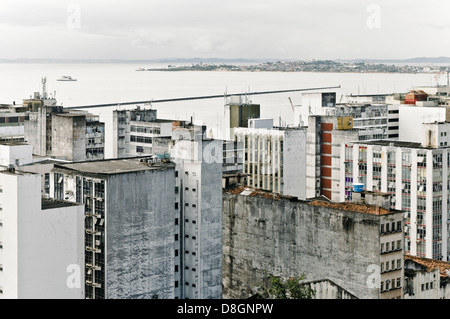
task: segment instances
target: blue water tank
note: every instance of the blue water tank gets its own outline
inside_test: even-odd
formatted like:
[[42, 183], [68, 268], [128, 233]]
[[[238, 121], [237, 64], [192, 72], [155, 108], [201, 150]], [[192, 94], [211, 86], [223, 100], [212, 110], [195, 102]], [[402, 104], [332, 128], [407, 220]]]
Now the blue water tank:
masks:
[[360, 183], [354, 183], [353, 186], [353, 190], [354, 192], [358, 192], [359, 193], [363, 191], [363, 188], [364, 184]]

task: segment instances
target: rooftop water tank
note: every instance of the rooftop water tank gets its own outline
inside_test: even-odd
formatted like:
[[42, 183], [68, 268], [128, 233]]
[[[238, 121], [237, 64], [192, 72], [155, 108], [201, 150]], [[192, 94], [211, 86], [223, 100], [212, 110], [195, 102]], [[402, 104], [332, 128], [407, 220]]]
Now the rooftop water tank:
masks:
[[364, 184], [360, 183], [354, 183], [353, 186], [353, 191], [356, 192], [360, 193], [364, 190], [363, 189]]

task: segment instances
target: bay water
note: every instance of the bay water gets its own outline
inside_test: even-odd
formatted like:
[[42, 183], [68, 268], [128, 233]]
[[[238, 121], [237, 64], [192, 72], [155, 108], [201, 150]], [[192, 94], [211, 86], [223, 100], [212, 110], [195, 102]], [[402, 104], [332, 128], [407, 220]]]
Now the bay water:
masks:
[[[437, 84], [444, 84], [444, 76], [439, 77], [434, 74], [366, 73], [277, 72], [237, 72], [203, 71], [135, 71], [139, 68], [153, 68], [166, 67], [166, 64], [118, 63], [0, 63], [0, 103], [20, 103], [42, 89], [41, 78], [46, 77], [47, 92], [56, 98], [58, 105], [68, 106], [78, 106], [98, 104], [117, 104], [114, 106], [88, 109], [91, 113], [100, 115], [100, 120], [105, 122], [106, 135], [105, 157], [110, 157], [112, 153], [111, 147], [112, 111], [116, 109], [132, 109], [135, 105], [119, 106], [124, 102], [143, 101], [211, 95], [219, 95], [265, 91], [302, 89], [319, 87], [342, 86], [336, 90], [338, 102], [348, 94], [378, 94], [398, 92], [403, 93], [420, 86], [433, 86]], [[219, 135], [218, 128], [222, 125], [225, 99], [221, 98], [155, 103], [151, 107], [158, 110], [158, 118], [186, 120], [193, 118], [195, 123], [207, 125], [214, 135]], [[289, 92], [248, 96], [252, 103], [261, 104], [261, 118], [274, 118], [274, 124], [292, 124], [293, 115], [289, 97], [294, 105], [301, 105], [301, 92]], [[57, 81], [62, 75], [70, 75], [78, 81]]]

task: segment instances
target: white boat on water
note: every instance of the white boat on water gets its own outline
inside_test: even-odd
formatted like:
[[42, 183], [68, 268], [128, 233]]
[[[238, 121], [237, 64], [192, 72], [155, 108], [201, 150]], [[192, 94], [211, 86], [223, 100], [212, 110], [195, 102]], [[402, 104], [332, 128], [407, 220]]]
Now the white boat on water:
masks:
[[75, 79], [70, 76], [63, 76], [60, 78], [56, 80], [59, 81], [77, 81], [77, 79]]

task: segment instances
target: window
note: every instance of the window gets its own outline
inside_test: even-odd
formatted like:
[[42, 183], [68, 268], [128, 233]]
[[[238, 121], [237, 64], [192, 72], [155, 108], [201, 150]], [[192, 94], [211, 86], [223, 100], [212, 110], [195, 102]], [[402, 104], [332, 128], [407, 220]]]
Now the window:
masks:
[[178, 281], [175, 281], [175, 288], [178, 288]]
[[178, 265], [175, 265], [175, 272], [178, 272]]
[[178, 241], [178, 234], [175, 234], [175, 241]]
[[175, 225], [178, 225], [178, 218], [175, 218]]
[[401, 287], [401, 278], [397, 278], [397, 282], [396, 287], [399, 287], [397, 288]]
[[380, 290], [383, 291], [384, 291], [384, 282], [381, 282], [380, 285]]
[[401, 267], [401, 259], [398, 259], [397, 262], [397, 269], [400, 269]]
[[384, 243], [382, 243], [381, 246], [381, 253], [385, 252], [384, 251]]

